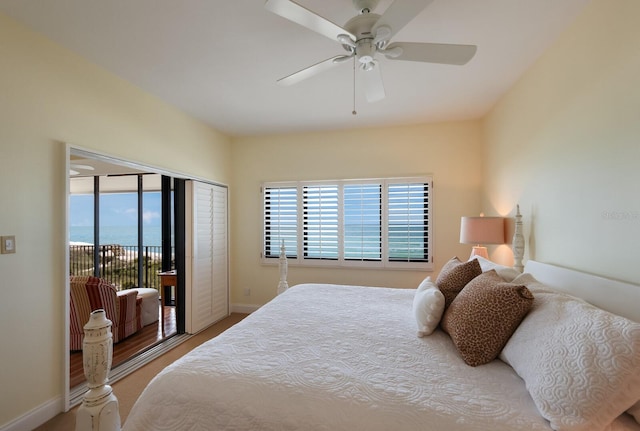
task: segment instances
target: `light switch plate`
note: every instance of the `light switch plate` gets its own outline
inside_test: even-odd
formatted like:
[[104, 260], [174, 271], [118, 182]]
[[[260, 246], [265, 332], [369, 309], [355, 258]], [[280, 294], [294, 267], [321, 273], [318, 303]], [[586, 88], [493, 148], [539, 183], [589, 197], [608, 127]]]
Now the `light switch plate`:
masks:
[[15, 236], [3, 236], [1, 237], [0, 246], [0, 250], [1, 254], [6, 254], [15, 253], [16, 246], [15, 241]]

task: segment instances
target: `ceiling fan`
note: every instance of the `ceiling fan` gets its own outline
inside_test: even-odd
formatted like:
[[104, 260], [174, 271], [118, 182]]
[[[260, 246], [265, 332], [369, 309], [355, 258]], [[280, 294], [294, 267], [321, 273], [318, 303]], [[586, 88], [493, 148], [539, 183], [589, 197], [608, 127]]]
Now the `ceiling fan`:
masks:
[[359, 14], [349, 20], [342, 27], [290, 0], [266, 0], [265, 9], [340, 43], [347, 53], [330, 58], [282, 78], [277, 81], [280, 85], [292, 85], [351, 59], [358, 62], [363, 73], [366, 98], [370, 103], [384, 99], [385, 92], [377, 54], [391, 60], [402, 60], [457, 65], [464, 65], [475, 55], [477, 47], [473, 45], [405, 42], [391, 42], [391, 38], [434, 0], [395, 0], [381, 16], [372, 12], [378, 4], [380, 0], [351, 0]]

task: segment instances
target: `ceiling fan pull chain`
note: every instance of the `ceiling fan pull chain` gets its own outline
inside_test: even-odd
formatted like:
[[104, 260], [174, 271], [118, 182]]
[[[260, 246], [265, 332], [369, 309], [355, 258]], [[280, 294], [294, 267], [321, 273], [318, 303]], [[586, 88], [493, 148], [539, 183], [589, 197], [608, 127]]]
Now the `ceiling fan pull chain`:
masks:
[[352, 115], [357, 115], [356, 106], [356, 58], [354, 55], [353, 60], [353, 108]]

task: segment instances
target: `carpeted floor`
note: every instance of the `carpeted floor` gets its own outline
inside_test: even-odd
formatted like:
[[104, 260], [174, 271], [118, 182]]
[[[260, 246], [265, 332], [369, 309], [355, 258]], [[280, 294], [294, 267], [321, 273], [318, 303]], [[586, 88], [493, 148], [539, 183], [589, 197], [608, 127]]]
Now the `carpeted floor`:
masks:
[[[123, 424], [135, 402], [144, 388], [153, 377], [165, 367], [197, 346], [214, 337], [243, 319], [247, 315], [234, 313], [211, 327], [190, 338], [173, 349], [136, 371], [113, 384], [112, 388], [119, 402], [121, 420]], [[77, 407], [66, 413], [62, 413], [36, 429], [35, 431], [69, 431], [75, 429], [75, 421]]]

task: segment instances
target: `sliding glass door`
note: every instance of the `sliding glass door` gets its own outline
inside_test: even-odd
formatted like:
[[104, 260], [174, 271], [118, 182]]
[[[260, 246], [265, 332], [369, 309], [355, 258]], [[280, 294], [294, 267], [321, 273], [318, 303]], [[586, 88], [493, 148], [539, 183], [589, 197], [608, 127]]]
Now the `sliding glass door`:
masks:
[[[92, 275], [106, 279], [120, 290], [135, 287], [159, 288], [159, 279], [157, 274], [163, 266], [162, 261], [162, 225], [161, 192], [158, 188], [160, 183], [157, 175], [145, 175], [140, 174], [118, 177], [102, 176], [92, 177], [89, 183], [83, 178], [71, 178], [71, 193], [69, 198], [70, 275]], [[173, 263], [169, 260], [168, 267]], [[79, 180], [78, 187], [74, 187]]]

